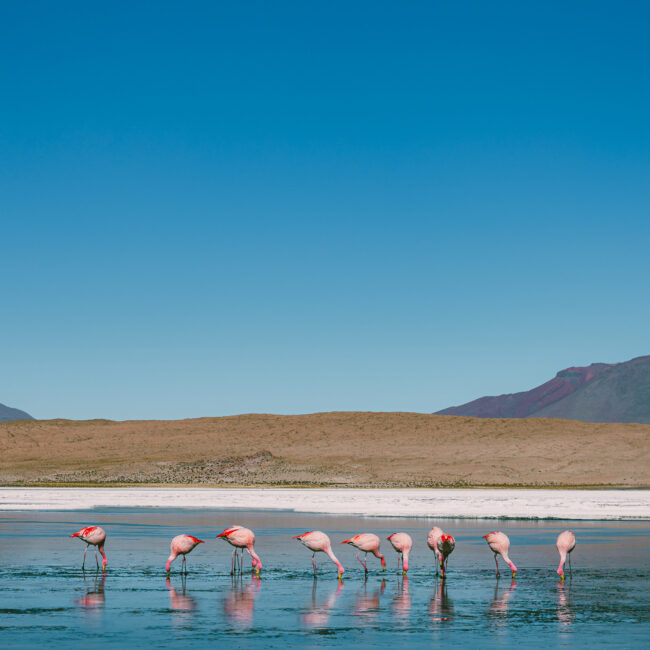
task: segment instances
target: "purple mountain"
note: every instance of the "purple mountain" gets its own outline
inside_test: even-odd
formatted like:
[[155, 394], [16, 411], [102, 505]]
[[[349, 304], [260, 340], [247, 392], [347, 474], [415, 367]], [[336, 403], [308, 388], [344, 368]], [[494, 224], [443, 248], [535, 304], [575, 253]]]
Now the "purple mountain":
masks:
[[572, 419], [590, 422], [631, 422], [650, 423], [650, 356], [642, 356], [626, 362], [612, 364], [596, 363], [586, 367], [571, 367], [561, 371], [552, 379], [537, 387], [527, 391], [511, 394], [483, 397], [460, 406], [451, 407], [438, 412], [443, 415], [455, 415], [494, 418], [513, 418], [542, 417]]

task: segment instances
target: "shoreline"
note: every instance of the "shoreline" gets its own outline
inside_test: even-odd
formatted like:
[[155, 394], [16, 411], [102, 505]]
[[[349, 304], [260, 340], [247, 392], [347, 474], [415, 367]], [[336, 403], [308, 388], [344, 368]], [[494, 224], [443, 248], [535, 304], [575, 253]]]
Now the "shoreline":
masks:
[[438, 488], [434, 489], [274, 488], [194, 488], [166, 487], [96, 488], [87, 487], [49, 488], [12, 487], [0, 489], [0, 511], [19, 511], [84, 510], [135, 508], [211, 510], [222, 509], [246, 511], [252, 509], [270, 512], [289, 511], [317, 514], [342, 515], [469, 519], [650, 520], [650, 490], [593, 489], [589, 490], [482, 488], [460, 489]]
[[650, 485], [590, 484], [556, 484], [550, 485], [528, 484], [487, 484], [465, 485], [443, 485], [439, 484], [421, 485], [388, 484], [360, 485], [351, 484], [335, 485], [327, 483], [261, 483], [257, 484], [213, 483], [165, 483], [87, 482], [26, 482], [24, 483], [0, 483], [0, 489], [72, 489], [76, 488], [105, 489], [115, 488], [120, 489], [222, 489], [245, 490], [267, 490], [271, 489], [284, 490], [298, 489], [305, 490], [419, 490], [560, 490], [576, 491], [581, 490], [593, 491], [604, 490], [637, 491], [650, 490]]

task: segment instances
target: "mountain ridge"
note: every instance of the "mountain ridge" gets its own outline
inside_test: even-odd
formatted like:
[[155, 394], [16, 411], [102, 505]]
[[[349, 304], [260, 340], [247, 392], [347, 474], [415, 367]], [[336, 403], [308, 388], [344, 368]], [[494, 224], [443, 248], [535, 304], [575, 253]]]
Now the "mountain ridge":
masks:
[[485, 396], [458, 406], [446, 408], [435, 413], [441, 415], [456, 415], [486, 418], [520, 418], [541, 417], [578, 420], [588, 422], [650, 423], [650, 354], [619, 363], [594, 363], [585, 367], [573, 366], [559, 371], [554, 378], [530, 390], [496, 396]]
[[19, 409], [13, 408], [0, 403], [0, 422], [3, 422], [17, 420], [34, 420], [34, 418], [26, 412]]

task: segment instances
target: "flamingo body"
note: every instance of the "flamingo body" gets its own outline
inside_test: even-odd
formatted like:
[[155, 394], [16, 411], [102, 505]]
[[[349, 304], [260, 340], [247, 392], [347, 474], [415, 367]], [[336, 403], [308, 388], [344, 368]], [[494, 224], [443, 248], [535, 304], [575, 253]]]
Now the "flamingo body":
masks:
[[235, 547], [234, 557], [238, 549], [246, 550], [252, 558], [252, 568], [259, 574], [263, 564], [254, 549], [255, 536], [252, 530], [239, 525], [234, 525], [227, 528], [216, 537], [221, 538], [228, 542], [231, 546]]
[[434, 553], [437, 559], [438, 563], [440, 562], [440, 554], [437, 547], [438, 541], [443, 534], [442, 528], [435, 526], [429, 531], [427, 538], [427, 544]]
[[171, 564], [179, 555], [183, 555], [183, 565], [185, 565], [185, 556], [189, 553], [199, 544], [204, 543], [204, 541], [190, 535], [184, 534], [173, 537], [171, 544], [171, 552], [166, 564], [166, 570], [169, 575]]
[[390, 535], [387, 539], [399, 555], [398, 558], [398, 570], [399, 568], [400, 557], [401, 558], [403, 574], [406, 575], [408, 568], [409, 555], [412, 548], [412, 538], [406, 533], [398, 532]]
[[[377, 535], [370, 533], [362, 533], [343, 541], [342, 544], [348, 544], [367, 554], [370, 553], [380, 559], [382, 570], [386, 569], [385, 557], [380, 552], [380, 541]], [[362, 561], [357, 554], [357, 558], [367, 572], [367, 565], [365, 559]]]
[[[102, 568], [107, 567], [107, 558], [104, 550], [104, 546], [106, 538], [106, 533], [100, 526], [89, 526], [83, 528], [77, 532], [70, 535], [71, 538], [78, 538], [87, 544], [87, 546], [84, 552], [84, 559], [82, 565], [82, 569], [85, 568], [85, 563], [86, 553], [89, 546], [94, 546], [100, 553], [103, 559], [102, 564]], [[96, 558], [97, 567], [98, 566], [97, 557]]]
[[564, 580], [564, 572], [563, 568], [568, 555], [572, 552], [576, 545], [576, 540], [575, 536], [572, 532], [567, 530], [559, 534], [556, 543], [557, 548], [560, 555], [560, 562], [557, 571], [558, 575], [560, 575], [561, 580]]
[[508, 556], [510, 541], [507, 535], [499, 531], [494, 531], [483, 536], [490, 548], [494, 552], [497, 571], [497, 577], [499, 577], [498, 560], [496, 555], [501, 555], [504, 561], [507, 563], [511, 570], [514, 578], [516, 577], [517, 568]]
[[436, 544], [439, 554], [441, 575], [444, 579], [447, 569], [447, 565], [448, 557], [453, 551], [455, 547], [455, 541], [452, 535], [443, 533], [438, 539]]
[[313, 553], [312, 560], [315, 574], [317, 570], [315, 559], [315, 553], [322, 552], [326, 554], [335, 564], [338, 570], [338, 577], [340, 580], [345, 570], [332, 551], [329, 537], [323, 531], [310, 531], [294, 537], [299, 541]]

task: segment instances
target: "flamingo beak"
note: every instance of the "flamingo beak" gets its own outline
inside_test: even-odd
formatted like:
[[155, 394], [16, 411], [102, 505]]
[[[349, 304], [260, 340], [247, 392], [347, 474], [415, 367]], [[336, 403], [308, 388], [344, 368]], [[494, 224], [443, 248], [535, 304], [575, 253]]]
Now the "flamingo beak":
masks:
[[404, 577], [405, 576], [407, 575], [407, 571], [405, 569], [402, 573]]
[[559, 575], [561, 576], [560, 577], [561, 581], [564, 581], [565, 577], [563, 573]]
[[342, 579], [342, 575], [340, 572], [337, 577], [340, 582]]
[[516, 577], [516, 572], [513, 572], [512, 574], [512, 578], [515, 579]]

